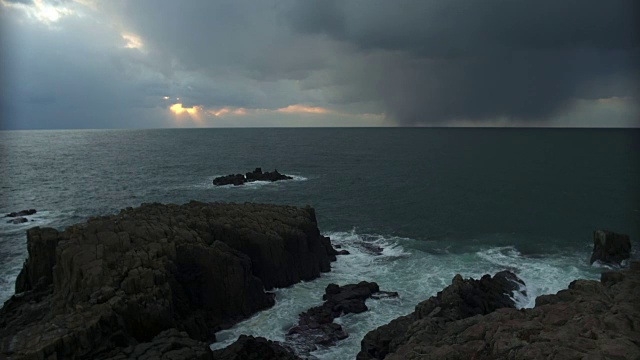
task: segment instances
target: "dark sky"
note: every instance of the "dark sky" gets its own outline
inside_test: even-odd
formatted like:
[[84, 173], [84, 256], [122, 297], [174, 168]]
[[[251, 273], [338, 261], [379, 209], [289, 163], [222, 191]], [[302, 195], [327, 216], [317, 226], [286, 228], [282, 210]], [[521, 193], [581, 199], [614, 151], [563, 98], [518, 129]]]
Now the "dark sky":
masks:
[[393, 0], [134, 0], [0, 0], [0, 125], [2, 129], [257, 126], [529, 126], [640, 127], [640, 6], [638, 0]]

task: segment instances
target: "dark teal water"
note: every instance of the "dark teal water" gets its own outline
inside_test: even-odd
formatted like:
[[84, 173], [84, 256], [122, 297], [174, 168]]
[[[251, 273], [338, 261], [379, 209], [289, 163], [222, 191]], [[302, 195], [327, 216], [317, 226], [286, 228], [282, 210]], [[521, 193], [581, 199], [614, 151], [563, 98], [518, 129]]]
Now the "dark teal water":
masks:
[[[640, 130], [552, 129], [499, 129], [379, 128], [373, 129], [231, 129], [48, 131], [0, 132], [2, 171], [0, 212], [5, 213], [34, 207], [39, 211], [28, 225], [0, 224], [0, 301], [11, 295], [13, 283], [26, 254], [24, 229], [35, 225], [61, 228], [94, 215], [110, 213], [145, 202], [183, 203], [193, 199], [203, 201], [264, 202], [315, 206], [321, 230], [346, 243], [364, 238], [376, 238], [391, 248], [400, 249], [406, 256], [390, 257], [389, 264], [377, 265], [352, 272], [398, 285], [398, 277], [417, 271], [436, 278], [417, 289], [406, 289], [416, 301], [426, 297], [448, 282], [456, 270], [472, 276], [512, 266], [530, 281], [534, 294], [556, 291], [576, 277], [596, 277], [599, 269], [587, 265], [593, 230], [605, 228], [631, 235], [637, 250], [640, 231]], [[213, 176], [249, 171], [256, 167], [296, 175], [295, 181], [237, 187], [214, 187], [211, 183]], [[416, 304], [408, 300], [396, 310], [404, 313]], [[407, 281], [406, 288], [416, 287]]]

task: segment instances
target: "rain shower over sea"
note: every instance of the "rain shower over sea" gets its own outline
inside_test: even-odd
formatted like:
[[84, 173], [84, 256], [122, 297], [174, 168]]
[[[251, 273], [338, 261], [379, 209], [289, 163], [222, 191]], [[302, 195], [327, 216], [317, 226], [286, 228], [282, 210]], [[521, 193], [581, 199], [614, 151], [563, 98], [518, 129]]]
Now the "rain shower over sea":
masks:
[[[85, 220], [91, 216], [112, 214], [123, 208], [151, 202], [184, 203], [190, 200], [273, 203], [315, 207], [320, 231], [350, 253], [332, 264], [332, 271], [315, 280], [276, 290], [276, 305], [218, 334], [214, 348], [226, 346], [241, 334], [258, 335], [281, 341], [301, 311], [320, 304], [328, 283], [347, 284], [364, 280], [377, 282], [382, 290], [397, 291], [400, 297], [367, 301], [370, 311], [336, 319], [351, 336], [334, 347], [314, 352], [315, 357], [330, 359], [353, 358], [365, 333], [413, 310], [414, 306], [449, 285], [455, 274], [474, 278], [510, 269], [526, 282], [527, 297], [517, 299], [520, 307], [531, 307], [538, 295], [555, 293], [577, 278], [596, 279], [602, 269], [588, 264], [592, 243], [592, 230], [606, 229], [631, 235], [636, 258], [640, 231], [640, 131], [625, 129], [522, 129], [411, 128], [319, 129], [215, 129], [8, 131], [0, 132], [2, 170], [0, 210], [4, 213], [32, 208], [39, 210], [25, 224], [0, 223], [0, 301], [12, 296], [15, 279], [27, 254], [25, 230], [35, 225], [62, 228]], [[213, 177], [250, 171], [257, 167], [293, 176], [292, 181], [256, 182], [240, 186], [212, 186]], [[369, 253], [366, 243], [383, 247], [382, 256]]]

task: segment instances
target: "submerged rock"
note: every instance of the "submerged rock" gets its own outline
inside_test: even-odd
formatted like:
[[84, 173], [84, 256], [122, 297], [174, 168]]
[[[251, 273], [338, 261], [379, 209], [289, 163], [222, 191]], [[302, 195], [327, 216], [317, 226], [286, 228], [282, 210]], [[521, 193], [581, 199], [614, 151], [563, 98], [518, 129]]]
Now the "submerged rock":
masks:
[[134, 353], [159, 354], [157, 358], [184, 359], [211, 355], [203, 341], [214, 341], [215, 332], [272, 305], [273, 295], [264, 291], [276, 287], [286, 287], [302, 280], [311, 280], [330, 269], [332, 245], [319, 234], [314, 209], [258, 204], [190, 203], [183, 205], [144, 204], [140, 207], [123, 210], [117, 215], [93, 218], [86, 223], [71, 226], [61, 232], [48, 228], [33, 228], [27, 231], [28, 257], [16, 282], [16, 293], [0, 310], [0, 357], [23, 358], [83, 358], [102, 359], [127, 357]]
[[272, 172], [265, 172], [263, 173], [261, 168], [257, 168], [252, 172], [247, 172], [246, 176], [241, 174], [234, 174], [218, 177], [213, 180], [213, 184], [217, 186], [230, 185], [238, 186], [244, 184], [248, 182], [261, 181], [268, 181], [272, 182], [284, 180], [288, 180], [293, 179], [292, 177], [279, 173], [277, 169]]
[[629, 236], [607, 231], [599, 230], [594, 231], [593, 237], [594, 247], [590, 262], [600, 261], [607, 264], [620, 265], [622, 261], [630, 258], [631, 254], [631, 244]]
[[37, 211], [34, 209], [27, 209], [29, 210], [24, 210], [17, 212], [12, 212], [4, 216], [7, 217], [20, 217], [32, 215], [36, 213]]
[[23, 217], [17, 217], [19, 218], [12, 219], [7, 221], [7, 223], [15, 224], [19, 224], [24, 223], [29, 221], [29, 220]]
[[494, 277], [486, 275], [479, 280], [470, 279], [464, 280], [460, 275], [456, 275], [451, 284], [436, 295], [417, 305], [414, 312], [408, 315], [400, 317], [366, 334], [361, 343], [361, 351], [357, 354], [357, 359], [385, 359], [414, 338], [418, 334], [428, 337], [438, 333], [445, 324], [477, 315], [487, 314], [501, 308], [514, 308], [515, 304], [511, 296], [514, 291], [521, 291], [524, 283], [512, 273], [507, 271], [498, 272]]

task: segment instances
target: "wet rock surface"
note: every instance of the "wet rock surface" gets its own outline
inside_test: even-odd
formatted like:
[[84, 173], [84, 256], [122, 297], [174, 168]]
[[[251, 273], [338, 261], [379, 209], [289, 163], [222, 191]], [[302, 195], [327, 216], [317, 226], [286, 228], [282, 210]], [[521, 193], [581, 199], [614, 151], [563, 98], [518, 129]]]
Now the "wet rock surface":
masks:
[[16, 282], [16, 293], [0, 310], [0, 358], [76, 358], [80, 359], [163, 358], [171, 359], [210, 358], [212, 354], [205, 342], [213, 342], [215, 332], [272, 305], [274, 297], [264, 289], [286, 287], [302, 280], [311, 280], [330, 269], [332, 248], [329, 240], [319, 234], [314, 209], [260, 204], [235, 204], [191, 202], [183, 205], [144, 204], [137, 208], [128, 208], [113, 216], [97, 217], [61, 231], [49, 228], [33, 228], [27, 231], [28, 257]]
[[288, 180], [293, 179], [292, 177], [279, 173], [276, 168], [273, 172], [262, 172], [262, 168], [257, 168], [252, 172], [247, 172], [245, 175], [241, 174], [232, 174], [215, 178], [212, 183], [217, 186], [232, 185], [237, 186], [242, 185], [248, 182], [261, 181], [267, 181], [272, 182], [284, 180]]
[[448, 323], [478, 315], [487, 314], [501, 308], [514, 308], [515, 304], [510, 296], [515, 291], [520, 291], [524, 283], [512, 273], [507, 271], [502, 271], [493, 276], [487, 275], [478, 280], [472, 279], [464, 280], [460, 275], [456, 275], [451, 284], [436, 295], [417, 305], [413, 313], [396, 319], [366, 334], [361, 343], [361, 351], [357, 354], [357, 359], [384, 359], [397, 352], [414, 338], [416, 334], [435, 334]]
[[359, 283], [340, 286], [330, 283], [326, 288], [323, 297], [325, 301], [322, 305], [311, 308], [299, 315], [299, 321], [297, 325], [290, 329], [286, 337], [287, 343], [292, 345], [300, 355], [308, 356], [310, 352], [316, 350], [319, 346], [328, 346], [335, 345], [337, 341], [347, 338], [349, 335], [343, 330], [342, 326], [333, 322], [335, 318], [351, 313], [361, 313], [368, 310], [365, 301], [369, 298], [398, 297], [397, 292], [390, 292], [380, 291], [377, 283], [363, 281]]
[[606, 264], [615, 265], [621, 265], [622, 261], [630, 258], [631, 254], [631, 245], [630, 238], [626, 235], [614, 233], [609, 231], [598, 230], [594, 231], [593, 238], [594, 246], [592, 255], [590, 261], [592, 263], [599, 261]]

